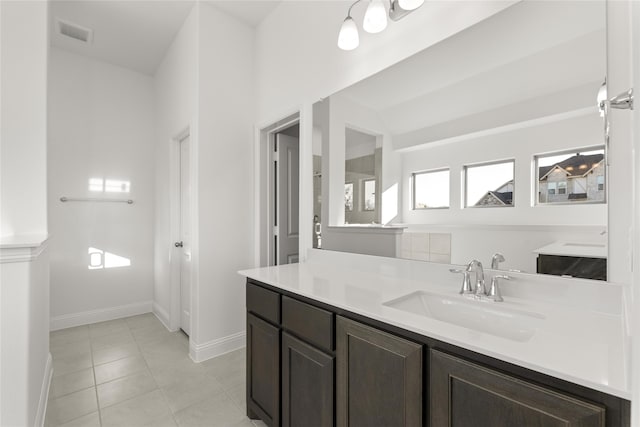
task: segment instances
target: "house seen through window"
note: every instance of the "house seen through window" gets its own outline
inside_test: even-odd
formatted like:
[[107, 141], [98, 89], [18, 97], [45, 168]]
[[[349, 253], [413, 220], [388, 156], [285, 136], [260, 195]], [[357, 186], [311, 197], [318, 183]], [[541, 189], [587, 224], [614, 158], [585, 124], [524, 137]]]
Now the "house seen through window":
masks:
[[514, 177], [515, 163], [512, 159], [507, 161], [495, 162], [476, 165], [468, 165], [464, 167], [465, 175], [465, 207], [512, 207], [514, 204]]
[[604, 203], [606, 199], [605, 194], [605, 172], [604, 149], [600, 147], [581, 150], [577, 150], [541, 155], [535, 157], [538, 192], [537, 203], [542, 204], [575, 203], [587, 202], [594, 203]]

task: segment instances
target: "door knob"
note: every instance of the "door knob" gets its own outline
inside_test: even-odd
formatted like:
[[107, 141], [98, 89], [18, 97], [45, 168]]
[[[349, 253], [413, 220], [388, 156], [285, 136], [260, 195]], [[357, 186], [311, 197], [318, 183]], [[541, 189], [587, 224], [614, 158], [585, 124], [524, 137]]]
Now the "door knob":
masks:
[[183, 247], [183, 242], [181, 241], [179, 242], [175, 242], [175, 247]]

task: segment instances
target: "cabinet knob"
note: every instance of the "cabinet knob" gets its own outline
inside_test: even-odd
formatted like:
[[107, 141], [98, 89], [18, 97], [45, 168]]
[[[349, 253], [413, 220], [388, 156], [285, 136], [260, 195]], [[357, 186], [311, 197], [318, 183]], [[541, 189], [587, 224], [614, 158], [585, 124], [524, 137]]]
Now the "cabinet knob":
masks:
[[183, 242], [181, 241], [179, 242], [175, 242], [175, 247], [183, 247]]

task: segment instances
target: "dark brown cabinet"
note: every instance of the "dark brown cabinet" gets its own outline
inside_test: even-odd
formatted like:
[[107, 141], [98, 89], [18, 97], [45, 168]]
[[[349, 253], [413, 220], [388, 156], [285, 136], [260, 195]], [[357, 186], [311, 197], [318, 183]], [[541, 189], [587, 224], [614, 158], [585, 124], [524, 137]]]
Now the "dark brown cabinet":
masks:
[[552, 427], [605, 427], [605, 408], [571, 397], [466, 361], [457, 357], [437, 351], [430, 351], [430, 412], [431, 426], [472, 427], [504, 427], [519, 426]]
[[339, 316], [336, 323], [336, 348], [337, 366], [336, 373], [337, 425], [354, 427], [361, 426], [422, 426], [422, 345], [398, 337], [382, 331]]
[[331, 427], [334, 423], [334, 357], [321, 351], [285, 332], [282, 335], [282, 425], [286, 427]]
[[327, 427], [331, 426], [350, 427], [422, 426], [437, 427], [630, 427], [630, 401], [514, 365], [300, 296], [250, 280], [247, 284], [247, 413], [250, 418], [261, 418], [269, 427]]
[[247, 391], [247, 414], [249, 418], [260, 418], [268, 425], [272, 427], [279, 426], [280, 398], [280, 333], [279, 328], [264, 321], [248, 312], [247, 317]]

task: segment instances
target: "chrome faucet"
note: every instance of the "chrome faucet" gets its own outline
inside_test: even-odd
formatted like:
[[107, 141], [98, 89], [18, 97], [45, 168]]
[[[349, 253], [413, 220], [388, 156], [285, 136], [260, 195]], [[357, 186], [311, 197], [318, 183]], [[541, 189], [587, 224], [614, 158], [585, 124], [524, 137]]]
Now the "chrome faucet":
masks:
[[499, 269], [499, 263], [504, 262], [505, 260], [504, 255], [498, 252], [493, 255], [491, 263], [491, 269], [495, 270]]
[[466, 272], [470, 273], [475, 271], [475, 282], [474, 293], [476, 297], [480, 297], [486, 294], [484, 274], [482, 263], [479, 261], [474, 259], [467, 265]]

